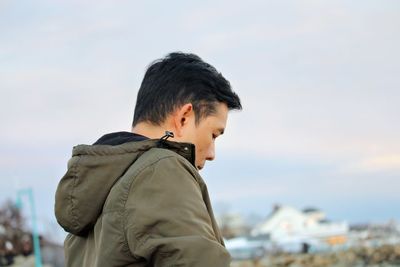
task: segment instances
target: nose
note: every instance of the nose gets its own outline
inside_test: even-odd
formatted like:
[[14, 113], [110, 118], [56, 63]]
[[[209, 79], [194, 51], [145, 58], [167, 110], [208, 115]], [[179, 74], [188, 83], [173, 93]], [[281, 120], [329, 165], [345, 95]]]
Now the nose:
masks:
[[206, 160], [211, 161], [215, 159], [215, 146], [214, 142], [213, 142], [208, 151], [206, 158]]

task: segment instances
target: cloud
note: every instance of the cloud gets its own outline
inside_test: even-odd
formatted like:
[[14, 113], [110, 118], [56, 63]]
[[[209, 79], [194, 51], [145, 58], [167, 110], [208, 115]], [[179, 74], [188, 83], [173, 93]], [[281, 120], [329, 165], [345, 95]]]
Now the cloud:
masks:
[[[400, 111], [397, 104], [400, 96], [397, 90], [399, 83], [391, 69], [398, 68], [399, 56], [394, 47], [400, 40], [393, 27], [398, 19], [390, 8], [373, 9], [370, 2], [362, 10], [343, 1], [328, 4], [311, 1], [280, 3], [252, 1], [247, 5], [235, 4], [229, 9], [223, 9], [225, 3], [197, 6], [184, 12], [182, 6], [173, 10], [174, 16], [164, 22], [166, 28], [178, 28], [170, 33], [167, 46], [190, 47], [205, 53], [204, 58], [216, 63], [243, 98], [244, 112], [234, 114], [220, 147], [224, 151], [236, 150], [264, 155], [286, 155], [330, 158], [371, 156], [377, 153], [397, 153], [400, 149], [396, 141], [400, 128], [396, 121]], [[8, 29], [10, 36], [1, 38], [3, 56], [12, 55], [2, 69], [0, 86], [6, 90], [7, 97], [2, 100], [2, 119], [5, 130], [2, 134], [9, 141], [16, 143], [25, 139], [25, 129], [32, 129], [30, 137], [37, 140], [76, 139], [84, 135], [86, 141], [108, 130], [128, 129], [133, 109], [134, 98], [146, 65], [161, 54], [154, 55], [151, 49], [133, 52], [129, 48], [143, 49], [152, 44], [162, 50], [157, 35], [150, 34], [156, 25], [150, 24], [147, 33], [138, 25], [144, 14], [137, 17], [130, 16], [129, 8], [151, 8], [146, 5], [123, 3], [124, 9], [103, 2], [94, 8], [89, 2], [63, 3], [59, 6], [43, 2], [48, 9], [26, 20], [14, 21]], [[11, 11], [20, 10], [19, 6], [8, 5]], [[179, 38], [184, 33], [194, 38]], [[384, 17], [384, 19], [369, 20], [374, 17]], [[25, 36], [26, 41], [21, 41], [18, 36]], [[160, 6], [153, 10], [160, 13]], [[138, 36], [144, 37], [137, 43]]]
[[387, 155], [383, 155], [370, 158], [363, 159], [359, 161], [344, 167], [343, 171], [351, 173], [373, 173], [396, 172], [400, 172], [400, 154], [391, 154]]

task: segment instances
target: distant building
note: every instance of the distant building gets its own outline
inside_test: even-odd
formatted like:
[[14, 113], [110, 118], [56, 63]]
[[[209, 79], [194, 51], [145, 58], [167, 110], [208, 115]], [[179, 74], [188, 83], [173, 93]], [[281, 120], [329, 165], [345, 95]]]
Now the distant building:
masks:
[[301, 211], [289, 206], [275, 206], [272, 212], [265, 221], [254, 228], [251, 232], [251, 236], [267, 236], [271, 241], [280, 243], [285, 242], [303, 242], [300, 240], [317, 240], [332, 245], [346, 243], [349, 228], [347, 222], [333, 222], [326, 220], [325, 213], [317, 209], [311, 208], [305, 209]]

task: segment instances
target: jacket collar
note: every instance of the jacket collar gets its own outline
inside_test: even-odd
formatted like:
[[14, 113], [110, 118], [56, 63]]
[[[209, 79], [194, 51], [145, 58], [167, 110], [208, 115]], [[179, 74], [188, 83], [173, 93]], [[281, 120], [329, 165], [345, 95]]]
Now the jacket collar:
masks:
[[173, 132], [166, 131], [164, 136], [159, 139], [150, 139], [145, 136], [130, 132], [116, 132], [104, 135], [92, 145], [110, 145], [114, 147], [120, 145], [126, 144], [134, 142], [146, 141], [147, 145], [143, 146], [148, 148], [155, 147], [171, 150], [180, 155], [186, 159], [195, 167], [195, 145], [190, 143], [177, 142], [166, 140], [169, 138], [174, 136]]
[[174, 142], [163, 139], [159, 139], [157, 143], [157, 147], [171, 150], [185, 158], [187, 160], [196, 168], [195, 161], [195, 145], [191, 143]]

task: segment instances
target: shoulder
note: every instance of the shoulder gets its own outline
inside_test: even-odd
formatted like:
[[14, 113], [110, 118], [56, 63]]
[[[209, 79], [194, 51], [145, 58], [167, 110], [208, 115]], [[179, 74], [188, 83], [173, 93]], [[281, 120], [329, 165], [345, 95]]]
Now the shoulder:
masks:
[[170, 206], [177, 206], [177, 203], [185, 202], [189, 199], [203, 203], [201, 185], [201, 178], [193, 165], [180, 155], [170, 150], [158, 148], [153, 148], [141, 156], [135, 163], [135, 172], [130, 175], [130, 180], [125, 208], [129, 209], [135, 207], [136, 211], [142, 207], [148, 207], [148, 203], [161, 203], [155, 206], [170, 204]]
[[144, 153], [134, 164], [137, 171], [135, 176], [138, 175], [145, 170], [151, 170], [156, 171], [161, 170], [165, 173], [168, 173], [169, 170], [175, 173], [187, 173], [194, 177], [197, 181], [198, 173], [196, 168], [186, 159], [177, 153], [168, 149], [160, 148], [152, 148]]
[[189, 191], [201, 191], [201, 179], [197, 170], [192, 164], [183, 157], [176, 153], [167, 149], [157, 148], [151, 148], [145, 152], [129, 166], [123, 175], [111, 190], [104, 206], [104, 211], [115, 210], [119, 210], [131, 207], [135, 202], [141, 202], [141, 198], [147, 200], [148, 192], [155, 189], [163, 191], [161, 195], [169, 191], [173, 191], [177, 189]]

